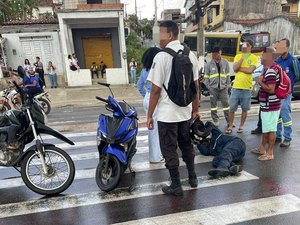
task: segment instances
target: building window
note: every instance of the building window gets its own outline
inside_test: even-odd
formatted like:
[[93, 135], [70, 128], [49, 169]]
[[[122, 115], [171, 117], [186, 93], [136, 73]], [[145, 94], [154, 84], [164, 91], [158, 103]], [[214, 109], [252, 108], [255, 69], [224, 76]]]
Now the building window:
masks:
[[101, 0], [87, 0], [87, 4], [102, 4], [103, 1]]
[[209, 9], [207, 13], [207, 24], [209, 24], [213, 22], [213, 10], [211, 9]]
[[284, 12], [289, 13], [290, 11], [290, 6], [282, 6], [282, 12]]
[[220, 15], [220, 6], [218, 6], [220, 5], [216, 6], [216, 16]]

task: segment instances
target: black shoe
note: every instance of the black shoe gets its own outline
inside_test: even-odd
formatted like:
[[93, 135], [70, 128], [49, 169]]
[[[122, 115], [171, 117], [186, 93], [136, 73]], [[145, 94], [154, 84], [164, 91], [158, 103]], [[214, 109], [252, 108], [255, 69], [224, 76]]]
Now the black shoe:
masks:
[[251, 134], [262, 134], [262, 129], [261, 128], [257, 128], [253, 130], [252, 129]]
[[242, 171], [242, 166], [240, 165], [234, 165], [230, 167], [229, 170], [231, 174], [231, 175], [235, 175]]
[[289, 147], [290, 145], [290, 141], [282, 141], [284, 142], [280, 143], [280, 147]]
[[226, 177], [230, 175], [231, 175], [231, 173], [228, 168], [215, 168], [217, 169], [213, 169], [208, 172], [209, 175], [213, 177]]
[[189, 183], [192, 188], [196, 188], [198, 185], [198, 181], [197, 177], [195, 178], [189, 178], [188, 183], [189, 181]]
[[183, 195], [183, 190], [181, 186], [182, 185], [173, 185], [171, 184], [170, 186], [166, 185], [162, 187], [162, 191], [166, 194], [168, 195], [181, 196]]
[[275, 143], [281, 143], [282, 141], [282, 139], [280, 138], [276, 138], [275, 141]]

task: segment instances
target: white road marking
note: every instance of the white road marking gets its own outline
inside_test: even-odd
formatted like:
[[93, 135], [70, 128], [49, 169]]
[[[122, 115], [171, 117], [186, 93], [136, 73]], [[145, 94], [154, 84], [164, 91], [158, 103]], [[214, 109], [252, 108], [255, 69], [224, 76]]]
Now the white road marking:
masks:
[[284, 195], [271, 197], [252, 200], [230, 204], [189, 211], [148, 218], [120, 223], [117, 224], [122, 225], [141, 225], [139, 224], [148, 225], [175, 225], [190, 224], [213, 225], [221, 225], [237, 223], [279, 215], [300, 211], [300, 199], [294, 195], [288, 194]]
[[[157, 183], [149, 184], [144, 184], [136, 187], [134, 191], [130, 193], [125, 189], [117, 189], [109, 193], [101, 192], [94, 192], [65, 196], [33, 200], [29, 201], [14, 203], [0, 205], [0, 218], [10, 217], [35, 213], [72, 208], [98, 204], [110, 202], [119, 201], [130, 199], [134, 199], [149, 196], [154, 196], [162, 194], [161, 187], [167, 182], [161, 182]], [[229, 177], [222, 179], [209, 180], [206, 176], [204, 177], [198, 177], [199, 181], [200, 181], [197, 189], [209, 187], [229, 184], [253, 180], [255, 180], [259, 178], [246, 172], [242, 172], [240, 176], [236, 177]], [[183, 190], [187, 191], [193, 189], [187, 184], [183, 186]], [[182, 180], [186, 183], [186, 180]]]
[[[136, 172], [151, 171], [153, 170], [164, 169], [165, 167], [164, 163], [152, 164], [146, 161], [140, 162], [136, 162], [132, 161], [132, 167]], [[7, 178], [9, 179], [0, 180], [0, 189], [10, 188], [22, 186], [26, 185], [22, 182], [22, 178]], [[75, 175], [75, 180], [91, 178], [95, 177], [96, 168], [92, 168], [94, 169], [90, 169], [76, 170]], [[195, 158], [195, 164], [200, 164], [202, 163], [211, 162], [213, 158], [214, 157], [197, 155]], [[180, 165], [185, 165], [181, 158], [180, 160]], [[0, 169], [2, 168], [3, 169], [7, 167], [0, 167]]]
[[[97, 132], [95, 131], [92, 132], [88, 132], [72, 133], [62, 133], [64, 136], [68, 138], [88, 136], [94, 136], [96, 140], [96, 136]], [[58, 138], [48, 135], [42, 135], [43, 139], [48, 140], [52, 139], [56, 139]], [[138, 131], [141, 132], [147, 131], [148, 129], [144, 127], [140, 128], [138, 128]]]

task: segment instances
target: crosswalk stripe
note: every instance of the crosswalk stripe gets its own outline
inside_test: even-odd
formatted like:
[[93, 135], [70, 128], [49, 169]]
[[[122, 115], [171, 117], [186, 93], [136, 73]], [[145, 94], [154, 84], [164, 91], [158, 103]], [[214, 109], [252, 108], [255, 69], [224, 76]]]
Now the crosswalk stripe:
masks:
[[[82, 147], [86, 147], [91, 146], [96, 147], [97, 143], [96, 141], [96, 137], [95, 136], [95, 140], [87, 141], [74, 141], [75, 145], [71, 145], [66, 143], [55, 144], [56, 147], [66, 150], [68, 149], [72, 149]], [[140, 143], [144, 143], [148, 141], [148, 136], [146, 135], [140, 135], [142, 136], [137, 136], [137, 140], [138, 144]], [[44, 137], [43, 141], [46, 143], [51, 143], [51, 140], [55, 139], [53, 138], [48, 139], [50, 138], [45, 139]]]
[[192, 224], [211, 225], [220, 225], [240, 223], [242, 222], [259, 219], [300, 211], [300, 199], [292, 194], [288, 194], [284, 195], [252, 200], [236, 203], [230, 204], [189, 211], [154, 217], [120, 223], [116, 223], [119, 225], [171, 225]]
[[[88, 136], [94, 136], [96, 139], [96, 131], [92, 131], [94, 132], [87, 132], [71, 133], [62, 133], [64, 136], [68, 138]], [[49, 135], [43, 135], [41, 136], [45, 139], [55, 139], [57, 138]], [[137, 129], [139, 130], [137, 131], [142, 132], [147, 131], [149, 130], [145, 127], [142, 127]]]
[[[165, 167], [164, 163], [153, 164], [149, 164], [151, 163], [145, 161], [141, 162], [134, 162], [133, 160], [132, 165], [133, 169], [137, 172], [149, 171], [161, 169], [164, 169]], [[0, 189], [17, 187], [26, 185], [22, 182], [22, 178], [8, 178], [10, 179], [1, 180], [0, 185]], [[95, 177], [96, 168], [92, 168], [94, 169], [90, 169], [76, 170], [75, 175], [75, 180], [93, 178]], [[197, 155], [195, 158], [195, 164], [207, 163], [212, 161], [213, 157]], [[184, 163], [181, 158], [180, 161], [180, 165], [184, 165]], [[2, 169], [7, 167], [1, 167]]]
[[[76, 142], [75, 140], [75, 145], [70, 145], [66, 143], [56, 144], [55, 143], [56, 147], [66, 150], [66, 149], [70, 149], [82, 147], [86, 147], [91, 146], [96, 147], [96, 140], [91, 140], [93, 141], [80, 141]], [[144, 135], [142, 136], [137, 136], [137, 139], [138, 143], [145, 142], [149, 141], [148, 140], [148, 136]], [[48, 142], [44, 140], [44, 142], [45, 142], [47, 143]]]
[[[136, 188], [133, 192], [129, 192], [123, 188], [120, 195], [120, 189], [117, 189], [109, 193], [101, 192], [92, 192], [72, 195], [41, 199], [27, 201], [23, 202], [4, 204], [0, 206], [0, 212], [1, 210], [0, 218], [4, 218], [9, 217], [29, 214], [64, 209], [98, 204], [117, 201], [140, 198], [142, 197], [151, 196], [162, 195], [161, 188], [166, 182], [158, 182], [160, 183], [144, 184], [136, 187]], [[258, 179], [258, 177], [243, 171], [240, 176], [236, 177], [227, 177], [223, 179], [219, 179], [211, 180], [204, 176], [197, 178], [201, 181], [196, 189], [204, 188], [242, 182], [249, 181]], [[187, 180], [185, 178], [183, 186], [184, 191], [193, 189], [187, 184]]]

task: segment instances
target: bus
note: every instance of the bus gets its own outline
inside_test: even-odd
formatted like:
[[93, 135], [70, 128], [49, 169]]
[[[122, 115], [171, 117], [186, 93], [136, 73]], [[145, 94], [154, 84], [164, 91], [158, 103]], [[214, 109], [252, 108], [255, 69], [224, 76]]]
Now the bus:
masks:
[[[222, 51], [222, 57], [228, 60], [230, 64], [231, 74], [234, 75], [232, 67], [233, 62], [236, 55], [241, 53], [242, 42], [250, 38], [253, 41], [254, 45], [252, 49], [252, 53], [258, 56], [261, 56], [264, 49], [271, 45], [271, 37], [269, 32], [255, 32], [228, 31], [224, 32], [204, 32], [205, 44], [205, 57], [206, 61], [210, 60], [212, 51], [214, 47], [219, 47]], [[193, 32], [191, 33], [186, 33], [184, 36], [184, 42], [192, 51], [197, 52], [197, 32]], [[204, 66], [204, 62], [199, 61], [200, 68]]]

